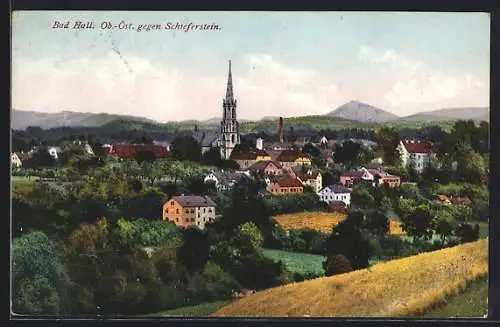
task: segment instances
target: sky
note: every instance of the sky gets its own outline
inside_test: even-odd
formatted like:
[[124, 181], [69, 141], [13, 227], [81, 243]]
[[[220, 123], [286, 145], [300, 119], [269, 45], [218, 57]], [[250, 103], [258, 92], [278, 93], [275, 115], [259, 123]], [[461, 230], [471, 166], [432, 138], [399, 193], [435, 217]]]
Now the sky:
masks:
[[[215, 12], [26, 11], [14, 13], [12, 20], [12, 108], [48, 112], [69, 111], [122, 114], [151, 118], [161, 122], [190, 119], [202, 120], [221, 116], [227, 80], [228, 60], [231, 60], [235, 96], [238, 102], [237, 114], [239, 119], [259, 119], [265, 116], [294, 116], [324, 114], [351, 100], [364, 102], [400, 116], [444, 108], [478, 106], [489, 106], [490, 16], [484, 13], [332, 12]], [[217, 25], [220, 29], [204, 30], [166, 30], [167, 23]], [[76, 21], [93, 23], [94, 29], [73, 29]], [[149, 24], [163, 26], [161, 30], [137, 28]], [[70, 28], [53, 28], [67, 22]], [[104, 29], [107, 22], [116, 28]]]

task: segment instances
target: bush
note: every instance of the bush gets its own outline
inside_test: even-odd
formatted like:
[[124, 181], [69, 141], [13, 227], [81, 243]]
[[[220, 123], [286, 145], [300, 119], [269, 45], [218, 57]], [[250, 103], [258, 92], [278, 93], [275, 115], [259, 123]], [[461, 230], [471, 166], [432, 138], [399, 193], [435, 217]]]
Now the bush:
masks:
[[353, 269], [348, 259], [343, 255], [339, 254], [335, 254], [335, 255], [328, 256], [327, 260], [323, 263], [323, 267], [325, 271], [325, 276], [329, 276], [351, 272]]

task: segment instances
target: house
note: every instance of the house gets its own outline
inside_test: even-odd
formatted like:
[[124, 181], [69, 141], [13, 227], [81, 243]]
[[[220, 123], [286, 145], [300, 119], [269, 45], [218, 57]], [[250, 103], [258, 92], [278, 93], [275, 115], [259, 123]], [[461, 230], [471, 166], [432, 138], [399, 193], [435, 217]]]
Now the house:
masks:
[[219, 171], [214, 171], [206, 175], [204, 179], [204, 183], [208, 183], [213, 182], [218, 192], [226, 191], [230, 189], [243, 178], [249, 178], [248, 173], [244, 172], [232, 171], [226, 171], [223, 170]]
[[293, 193], [303, 193], [303, 184], [299, 180], [295, 178], [285, 177], [275, 179], [271, 179], [269, 183], [266, 188], [269, 192], [275, 195], [279, 195]]
[[256, 149], [261, 150], [263, 150], [263, 139], [261, 138], [257, 138], [256, 143]]
[[445, 195], [440, 194], [440, 195], [437, 196], [437, 200], [445, 204], [451, 204], [451, 202], [449, 198]]
[[284, 174], [283, 169], [279, 163], [272, 161], [268, 160], [270, 161], [261, 161], [257, 162], [250, 166], [248, 170], [255, 174], [260, 174], [269, 175], [280, 176]]
[[85, 153], [93, 155], [94, 153], [92, 148], [89, 144], [85, 144], [84, 147], [84, 149]]
[[48, 150], [49, 155], [53, 157], [53, 159], [58, 159], [58, 156], [61, 151], [62, 150], [58, 147], [50, 146], [52, 147], [48, 147], [47, 152]]
[[254, 151], [235, 153], [233, 152], [231, 156], [231, 160], [233, 160], [237, 162], [241, 169], [248, 169], [250, 166], [259, 161], [267, 161], [271, 160], [271, 158], [267, 152], [259, 150]]
[[331, 212], [336, 212], [345, 213], [347, 210], [347, 206], [345, 202], [344, 201], [340, 201], [334, 200], [330, 202], [328, 206], [328, 210]]
[[391, 188], [399, 187], [401, 183], [401, 180], [399, 176], [392, 175], [379, 169], [373, 169], [368, 168], [367, 171], [374, 176], [374, 180], [377, 176], [379, 177], [379, 181], [378, 185], [373, 185], [376, 186], [380, 186], [384, 184], [386, 184]]
[[471, 201], [468, 197], [458, 197], [450, 196], [449, 199], [453, 205], [471, 205], [472, 202]]
[[431, 144], [426, 143], [419, 140], [405, 140], [400, 142], [397, 149], [398, 149], [403, 166], [408, 166], [413, 163], [415, 168], [418, 172], [422, 172], [428, 163], [431, 158], [436, 158], [437, 148]]
[[135, 158], [138, 152], [151, 152], [158, 158], [167, 157], [169, 152], [165, 147], [159, 145], [151, 144], [119, 144], [115, 145], [111, 145], [107, 152], [112, 155], [117, 156], [120, 158]]
[[318, 192], [318, 194], [320, 201], [325, 202], [329, 204], [335, 201], [342, 201], [348, 206], [350, 205], [351, 195], [352, 189], [348, 188], [343, 185], [339, 184], [335, 184], [333, 185], [327, 186]]
[[276, 160], [277, 161], [285, 168], [300, 166], [304, 165], [309, 166], [312, 164], [311, 159], [305, 154], [297, 150], [283, 150], [279, 155]]
[[318, 193], [322, 188], [322, 176], [320, 172], [314, 172], [310, 169], [308, 169], [304, 172], [303, 172], [293, 167], [288, 170], [289, 171], [291, 176], [298, 179], [305, 186], [311, 186], [315, 193]]
[[319, 140], [319, 145], [323, 147], [328, 146], [328, 139], [324, 136], [322, 136]]
[[373, 174], [369, 172], [366, 168], [362, 168], [358, 171], [353, 171], [347, 172], [341, 175], [340, 178], [340, 183], [346, 186], [352, 186], [355, 180], [369, 180], [373, 181], [375, 179], [374, 178]]
[[163, 220], [172, 222], [177, 226], [186, 228], [191, 226], [195, 226], [201, 229], [204, 229], [206, 223], [215, 221], [215, 213], [216, 205], [209, 197], [195, 196], [186, 196], [182, 195], [180, 196], [174, 196], [163, 204]]
[[18, 154], [16, 153], [11, 153], [11, 167], [14, 168], [18, 168], [22, 167], [22, 162]]
[[267, 151], [273, 150], [276, 151], [291, 150], [295, 150], [299, 147], [298, 146], [292, 143], [286, 142], [274, 142], [265, 145], [264, 148]]

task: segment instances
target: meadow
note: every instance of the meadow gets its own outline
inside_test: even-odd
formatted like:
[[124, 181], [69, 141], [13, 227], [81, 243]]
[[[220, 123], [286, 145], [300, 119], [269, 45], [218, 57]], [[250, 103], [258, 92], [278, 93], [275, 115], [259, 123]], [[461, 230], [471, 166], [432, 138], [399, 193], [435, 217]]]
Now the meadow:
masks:
[[304, 253], [300, 253], [284, 251], [280, 250], [268, 249], [263, 249], [263, 252], [266, 257], [271, 259], [275, 261], [280, 261], [285, 265], [286, 269], [294, 273], [298, 273], [303, 275], [307, 274], [322, 275], [324, 272], [322, 265], [323, 261], [325, 261], [325, 256]]
[[[330, 233], [335, 226], [347, 217], [346, 214], [331, 212], [299, 212], [295, 213], [279, 215], [275, 217], [276, 222], [285, 230], [300, 229], [309, 228], [324, 233]], [[401, 226], [401, 222], [397, 220], [389, 220], [390, 235], [401, 235], [405, 234]]]
[[420, 316], [441, 306], [454, 296], [465, 291], [476, 281], [487, 276], [488, 268], [488, 239], [483, 239], [478, 241], [374, 265], [369, 268], [335, 276], [318, 278], [298, 283], [293, 283], [265, 290], [236, 301], [216, 311], [213, 316], [231, 316], [302, 317], [306, 316], [337, 317], [351, 317], [360, 316], [375, 317]]
[[214, 312], [218, 309], [230, 303], [232, 301], [217, 301], [204, 303], [198, 305], [167, 310], [152, 314], [147, 316], [180, 316], [197, 317], [201, 317], [206, 316]]

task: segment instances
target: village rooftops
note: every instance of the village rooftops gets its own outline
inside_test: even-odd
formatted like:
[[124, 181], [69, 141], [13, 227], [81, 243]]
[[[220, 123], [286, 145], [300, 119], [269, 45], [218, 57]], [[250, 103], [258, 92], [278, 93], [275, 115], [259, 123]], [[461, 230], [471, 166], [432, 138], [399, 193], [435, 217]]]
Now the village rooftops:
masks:
[[309, 157], [305, 154], [297, 150], [283, 150], [280, 154], [277, 159], [277, 161], [282, 162], [294, 162], [298, 159], [301, 158], [305, 158], [309, 159]]
[[290, 168], [292, 169], [294, 174], [301, 180], [303, 181], [306, 180], [315, 179], [318, 177], [319, 173], [318, 171], [307, 170], [306, 172], [302, 172], [300, 169]]
[[363, 171], [350, 171], [342, 174], [342, 176], [354, 178], [363, 178], [361, 177], [365, 174], [364, 173]]
[[436, 153], [438, 148], [434, 145], [420, 141], [421, 140], [404, 140], [402, 142], [404, 146], [409, 153], [422, 154]]
[[331, 192], [336, 193], [351, 193], [352, 191], [351, 189], [344, 186], [340, 184], [334, 184], [332, 185], [327, 186], [324, 188], [329, 188]]
[[266, 151], [258, 150], [256, 151], [245, 152], [235, 153], [233, 152], [231, 156], [231, 159], [234, 160], [256, 160], [258, 156], [264, 157], [268, 157], [269, 155]]
[[259, 171], [263, 170], [270, 164], [274, 164], [277, 168], [281, 169], [282, 168], [280, 164], [271, 160], [262, 160], [264, 161], [260, 161], [253, 164], [249, 167], [249, 170], [254, 171]]
[[280, 178], [272, 179], [271, 182], [274, 183], [278, 184], [281, 187], [303, 187], [303, 185], [298, 179], [294, 178], [290, 178], [284, 177], [285, 178]]
[[215, 207], [216, 205], [209, 197], [195, 196], [186, 196], [182, 195], [180, 196], [175, 196], [170, 199], [175, 201], [179, 203], [182, 207], [186, 208], [187, 207]]

